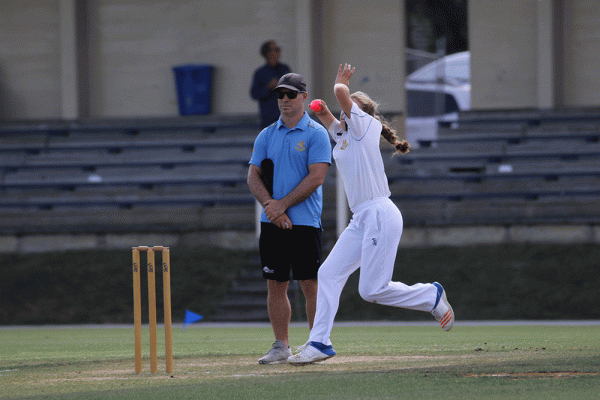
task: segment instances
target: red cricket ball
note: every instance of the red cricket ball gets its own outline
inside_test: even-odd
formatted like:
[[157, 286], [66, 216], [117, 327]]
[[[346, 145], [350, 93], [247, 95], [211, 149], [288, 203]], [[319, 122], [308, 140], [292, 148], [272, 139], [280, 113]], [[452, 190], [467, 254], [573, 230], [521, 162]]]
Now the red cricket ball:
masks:
[[314, 100], [309, 104], [309, 108], [313, 111], [315, 112], [319, 112], [324, 108], [322, 108], [320, 100]]

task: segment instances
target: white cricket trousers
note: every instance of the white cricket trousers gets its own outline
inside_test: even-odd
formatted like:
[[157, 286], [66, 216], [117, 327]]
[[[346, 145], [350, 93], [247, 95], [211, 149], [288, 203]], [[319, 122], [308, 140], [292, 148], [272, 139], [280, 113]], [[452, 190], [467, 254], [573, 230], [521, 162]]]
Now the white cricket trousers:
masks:
[[437, 295], [437, 288], [432, 284], [419, 283], [409, 286], [403, 283], [391, 281], [398, 247], [403, 228], [403, 220], [400, 211], [389, 198], [377, 198], [363, 203], [353, 209], [353, 217], [346, 229], [342, 233], [329, 255], [320, 268], [318, 274], [318, 288], [316, 313], [309, 340], [331, 345], [330, 335], [338, 308], [341, 292], [349, 276], [360, 267], [359, 293], [363, 299], [369, 302], [403, 308], [428, 312], [433, 309]]

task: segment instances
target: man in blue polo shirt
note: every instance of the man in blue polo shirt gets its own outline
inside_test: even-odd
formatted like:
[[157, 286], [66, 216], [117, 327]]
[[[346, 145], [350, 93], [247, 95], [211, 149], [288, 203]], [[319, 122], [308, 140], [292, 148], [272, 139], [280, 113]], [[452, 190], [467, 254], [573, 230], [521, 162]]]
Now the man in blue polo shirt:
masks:
[[[269, 316], [276, 341], [267, 354], [259, 360], [259, 364], [271, 364], [286, 363], [288, 358], [292, 354], [289, 346], [288, 329], [291, 316], [291, 308], [287, 294], [291, 271], [294, 279], [299, 281], [305, 297], [309, 328], [312, 328], [316, 307], [317, 273], [321, 263], [321, 217], [323, 201], [322, 187], [328, 167], [331, 163], [331, 145], [327, 131], [304, 112], [304, 104], [308, 98], [305, 79], [299, 74], [289, 73], [281, 77], [275, 90], [281, 115], [278, 120], [261, 131], [255, 142], [248, 173], [248, 184], [255, 198], [264, 208], [261, 217], [261, 231], [259, 247], [263, 277], [267, 279], [268, 295], [267, 301]], [[265, 160], [272, 161], [271, 168], [266, 168]]]

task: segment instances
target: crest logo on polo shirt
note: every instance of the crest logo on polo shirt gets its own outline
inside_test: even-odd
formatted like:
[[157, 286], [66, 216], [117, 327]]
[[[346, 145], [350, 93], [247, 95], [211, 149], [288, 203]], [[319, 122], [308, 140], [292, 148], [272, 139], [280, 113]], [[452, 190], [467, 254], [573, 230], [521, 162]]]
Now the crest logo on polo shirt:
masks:
[[347, 148], [348, 144], [347, 140], [344, 140], [342, 143], [341, 147], [340, 148], [341, 150], [345, 150]]
[[297, 145], [295, 147], [296, 150], [300, 152], [305, 151], [306, 149], [305, 144], [304, 146], [304, 141], [302, 140], [303, 141], [299, 141]]

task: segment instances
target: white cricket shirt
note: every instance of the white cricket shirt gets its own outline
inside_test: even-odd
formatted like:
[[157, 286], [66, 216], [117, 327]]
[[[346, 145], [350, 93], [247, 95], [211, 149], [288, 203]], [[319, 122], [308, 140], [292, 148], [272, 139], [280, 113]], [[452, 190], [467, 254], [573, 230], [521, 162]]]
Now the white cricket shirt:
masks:
[[341, 123], [336, 121], [329, 128], [329, 134], [336, 143], [333, 152], [333, 157], [343, 181], [350, 208], [354, 212], [355, 207], [366, 201], [382, 197], [389, 197], [391, 193], [388, 184], [380, 149], [380, 138], [382, 125], [378, 120], [362, 111], [353, 101], [350, 118], [344, 115], [349, 131], [343, 131]]

